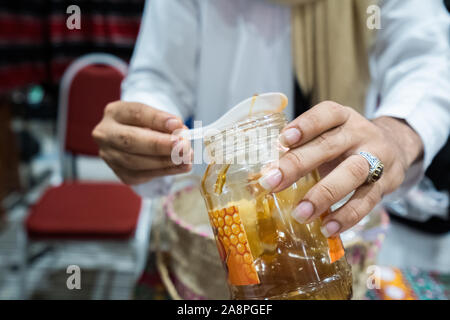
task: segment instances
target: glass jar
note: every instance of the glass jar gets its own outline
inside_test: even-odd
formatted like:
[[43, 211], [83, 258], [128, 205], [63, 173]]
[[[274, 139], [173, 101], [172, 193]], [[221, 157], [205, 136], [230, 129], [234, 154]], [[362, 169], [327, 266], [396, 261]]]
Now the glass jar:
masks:
[[302, 225], [291, 217], [291, 212], [312, 186], [318, 182], [319, 178], [317, 171], [310, 173], [280, 193], [267, 193], [258, 182], [261, 169], [279, 159], [280, 155], [288, 150], [282, 148], [278, 142], [279, 134], [287, 122], [283, 112], [269, 115], [250, 118], [205, 139], [205, 144], [210, 160], [202, 181], [201, 188], [215, 237], [220, 256], [227, 271], [229, 288], [233, 299], [350, 299], [352, 294], [352, 281], [351, 270], [346, 260], [340, 237], [326, 239], [320, 231], [321, 219]]

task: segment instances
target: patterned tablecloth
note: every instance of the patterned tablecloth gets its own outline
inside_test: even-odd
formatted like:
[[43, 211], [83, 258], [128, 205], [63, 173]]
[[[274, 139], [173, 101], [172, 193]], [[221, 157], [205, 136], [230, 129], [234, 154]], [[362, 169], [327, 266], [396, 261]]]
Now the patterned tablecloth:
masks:
[[380, 283], [380, 289], [368, 290], [365, 297], [370, 300], [449, 300], [450, 296], [450, 274], [446, 274], [435, 272], [424, 271], [414, 267], [402, 269], [391, 267], [381, 267]]
[[[401, 269], [393, 267], [383, 267], [377, 279], [381, 289], [376, 289], [368, 290], [365, 296], [366, 300], [450, 300], [450, 274], [446, 274], [426, 271], [415, 268], [409, 268]], [[151, 256], [147, 265], [146, 269], [137, 284], [134, 298], [141, 300], [155, 299], [158, 300], [170, 298], [160, 278], [156, 268], [154, 256]], [[193, 295], [191, 299], [197, 299]], [[183, 288], [176, 288], [179, 290]]]

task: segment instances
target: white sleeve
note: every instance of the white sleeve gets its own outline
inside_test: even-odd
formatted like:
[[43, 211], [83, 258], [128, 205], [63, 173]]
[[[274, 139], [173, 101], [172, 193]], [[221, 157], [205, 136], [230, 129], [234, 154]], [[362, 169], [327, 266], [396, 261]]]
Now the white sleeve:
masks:
[[450, 17], [444, 5], [442, 0], [408, 0], [386, 0], [381, 2], [381, 30], [378, 30], [377, 39], [370, 60], [372, 81], [367, 100], [368, 117], [389, 116], [404, 119], [420, 136], [424, 145], [424, 156], [423, 161], [414, 165], [408, 170], [405, 181], [401, 189], [404, 190], [419, 181], [434, 157], [446, 142], [450, 128], [450, 67], [449, 63], [450, 47], [449, 43]]
[[185, 119], [193, 112], [195, 101], [195, 94], [197, 61], [199, 33], [198, 27], [199, 25], [197, 4], [196, 0], [151, 0], [146, 2], [138, 37], [130, 64], [129, 72], [122, 85], [122, 100], [126, 101], [143, 103], [179, 116]]
[[[125, 101], [142, 103], [176, 115], [186, 119], [193, 111], [195, 103], [195, 91], [199, 32], [198, 28], [199, 24], [196, 0], [151, 0], [146, 2], [138, 37], [130, 64], [129, 72], [122, 84], [122, 92], [121, 99]], [[141, 196], [150, 198], [167, 194], [172, 183], [172, 176], [167, 176], [154, 179], [147, 183], [132, 187]]]

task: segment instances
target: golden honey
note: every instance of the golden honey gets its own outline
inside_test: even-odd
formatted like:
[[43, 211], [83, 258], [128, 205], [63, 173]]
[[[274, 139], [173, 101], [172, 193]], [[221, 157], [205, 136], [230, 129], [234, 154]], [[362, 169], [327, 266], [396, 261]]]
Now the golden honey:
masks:
[[[352, 292], [351, 270], [345, 258], [342, 244], [339, 237], [328, 239], [324, 237], [320, 231], [321, 223], [320, 219], [308, 224], [301, 224], [291, 217], [291, 212], [309, 190], [319, 179], [316, 171], [302, 178], [284, 191], [275, 194], [266, 192], [259, 184], [258, 180], [262, 166], [276, 159], [267, 159], [256, 163], [232, 163], [220, 164], [213, 162], [208, 166], [202, 181], [201, 189], [207, 208], [220, 256], [227, 271], [230, 290], [232, 299], [350, 299]], [[263, 126], [282, 129], [286, 122], [282, 114], [274, 114], [247, 121], [239, 128], [245, 128], [245, 132]], [[272, 147], [266, 137], [258, 140], [257, 147], [261, 149]], [[231, 134], [242, 135], [242, 130], [234, 130]], [[248, 148], [245, 144], [240, 150]]]

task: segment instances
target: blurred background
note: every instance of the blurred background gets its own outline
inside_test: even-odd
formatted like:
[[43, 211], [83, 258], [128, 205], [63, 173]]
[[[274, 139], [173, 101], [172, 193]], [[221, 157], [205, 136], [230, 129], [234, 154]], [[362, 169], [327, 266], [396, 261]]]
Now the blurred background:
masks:
[[[153, 231], [162, 225], [156, 217], [151, 224], [150, 216], [164, 216], [160, 200], [149, 201], [141, 199], [127, 187], [120, 184], [114, 174], [96, 155], [96, 148], [88, 133], [101, 118], [102, 106], [120, 98], [120, 83], [125, 73], [139, 29], [144, 0], [93, 0], [73, 1], [53, 0], [0, 2], [0, 299], [164, 299], [174, 297], [165, 287], [173, 285], [183, 298], [207, 298], [216, 295], [198, 284], [190, 284], [177, 278], [176, 272], [170, 270], [170, 235], [155, 243]], [[450, 222], [449, 218], [450, 148], [448, 142], [429, 169], [424, 180], [404, 197], [387, 202], [378, 208], [356, 228], [343, 235], [348, 257], [358, 274], [366, 274], [367, 267], [372, 264], [383, 266], [385, 281], [398, 281], [406, 293], [393, 293], [391, 298], [444, 299], [450, 297]], [[67, 8], [75, 2], [82, 8], [83, 28], [70, 30], [66, 26]], [[364, 280], [356, 280], [364, 283], [357, 293], [359, 298], [376, 299], [386, 297], [386, 293], [366, 289]], [[89, 201], [97, 203], [90, 211], [79, 213], [77, 207]], [[76, 265], [81, 269], [81, 288], [77, 288], [74, 269], [67, 267]], [[164, 251], [163, 263], [158, 265], [155, 252]], [[80, 181], [75, 187], [63, 181]], [[198, 229], [204, 228], [204, 222], [198, 222]]]

